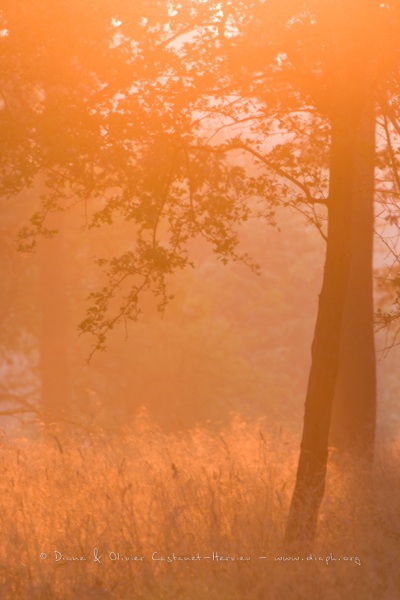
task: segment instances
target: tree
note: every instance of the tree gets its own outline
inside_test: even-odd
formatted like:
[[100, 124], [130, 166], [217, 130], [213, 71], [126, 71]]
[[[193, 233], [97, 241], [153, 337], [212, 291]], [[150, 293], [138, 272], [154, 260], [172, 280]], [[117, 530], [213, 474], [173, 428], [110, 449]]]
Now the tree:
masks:
[[70, 409], [71, 401], [70, 381], [68, 363], [68, 319], [69, 315], [68, 306], [68, 298], [66, 282], [66, 256], [65, 239], [63, 235], [65, 227], [64, 223], [65, 217], [61, 212], [51, 224], [53, 227], [57, 226], [58, 234], [51, 240], [40, 240], [38, 255], [39, 268], [40, 322], [39, 348], [40, 362], [41, 396], [41, 405], [43, 410], [50, 418], [65, 416]]
[[349, 451], [351, 456], [371, 461], [373, 456], [376, 424], [376, 359], [374, 337], [373, 272], [374, 186], [374, 177], [375, 115], [371, 112], [360, 126], [361, 161], [356, 159], [355, 169], [360, 191], [354, 196], [352, 234], [352, 256], [342, 324], [339, 366], [334, 396], [330, 439], [335, 447]]
[[[396, 51], [388, 34], [392, 33], [382, 5], [356, 2], [350, 7], [343, 3], [300, 2], [281, 9], [274, 3], [259, 4], [257, 18], [262, 25], [268, 51], [278, 35], [281, 43], [279, 59], [284, 66], [280, 71], [279, 83], [293, 86], [303, 97], [303, 109], [316, 109], [328, 122], [331, 130], [329, 175], [327, 255], [312, 354], [313, 358], [307, 394], [301, 455], [287, 532], [288, 541], [299, 539], [311, 540], [314, 536], [319, 506], [323, 496], [328, 452], [328, 440], [334, 393], [337, 397], [333, 424], [341, 426], [341, 437], [348, 447], [354, 447], [368, 460], [372, 459], [375, 429], [376, 393], [372, 290], [372, 248], [374, 205], [375, 104], [385, 78], [392, 72]], [[257, 68], [269, 53], [257, 47], [250, 57]], [[282, 17], [287, 33], [277, 30], [278, 14]], [[271, 68], [268, 82], [278, 90]], [[316, 200], [304, 189], [306, 198], [311, 203]], [[263, 156], [257, 155], [261, 162], [267, 162]], [[369, 43], [375, 34], [375, 44]], [[361, 308], [357, 305], [362, 297]]]
[[[350, 314], [354, 316], [355, 284], [364, 283], [360, 288], [367, 298], [356, 325], [350, 333], [355, 337], [356, 349], [365, 344], [362, 367], [371, 374], [364, 394], [356, 394], [363, 402], [355, 402], [352, 396], [345, 414], [349, 430], [345, 439], [358, 436], [362, 449], [372, 455], [375, 418], [375, 384], [372, 321], [372, 259], [375, 105], [378, 85], [393, 60], [390, 46], [384, 47], [383, 35], [387, 28], [377, 3], [353, 3], [351, 7], [341, 3], [317, 3], [297, 4], [299, 12], [292, 15], [293, 29], [297, 26], [301, 33], [289, 41], [285, 57], [299, 88], [329, 121], [331, 129], [328, 210], [327, 255], [312, 352], [313, 358], [307, 393], [302, 447], [296, 483], [287, 530], [287, 539], [291, 541], [302, 537], [309, 540], [314, 536], [319, 507], [323, 496], [328, 450], [328, 440], [335, 387], [340, 394], [344, 380], [348, 399], [354, 387], [349, 385], [349, 379], [354, 383], [354, 368], [346, 370], [350, 352], [354, 352], [354, 344], [345, 328]], [[342, 370], [338, 370], [342, 331]], [[376, 43], [370, 44], [374, 30]], [[338, 371], [341, 376], [336, 388]], [[335, 416], [340, 415], [340, 404]]]

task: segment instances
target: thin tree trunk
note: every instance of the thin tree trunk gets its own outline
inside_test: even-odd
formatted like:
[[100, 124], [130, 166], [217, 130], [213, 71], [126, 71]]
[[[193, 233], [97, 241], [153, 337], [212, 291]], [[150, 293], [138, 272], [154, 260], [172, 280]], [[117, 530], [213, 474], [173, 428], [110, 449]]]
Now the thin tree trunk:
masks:
[[356, 188], [353, 200], [352, 246], [350, 272], [347, 288], [341, 333], [341, 340], [339, 368], [333, 405], [330, 443], [342, 454], [360, 457], [371, 463], [373, 457], [376, 422], [376, 360], [374, 339], [373, 276], [374, 183], [375, 117], [372, 108], [364, 117], [359, 129], [359, 151], [356, 156], [355, 165]]
[[328, 454], [328, 444], [332, 407], [338, 370], [341, 344], [341, 329], [351, 265], [353, 210], [353, 200], [355, 196], [357, 140], [358, 130], [356, 112], [346, 107], [332, 119], [328, 229], [326, 259], [321, 293], [319, 299], [318, 313], [312, 348], [312, 363], [310, 371], [305, 405], [304, 426], [297, 477], [286, 530], [286, 543], [290, 545], [300, 543], [304, 549], [314, 539], [320, 506], [324, 494]]
[[41, 406], [50, 419], [61, 417], [68, 413], [70, 401], [70, 385], [68, 369], [68, 337], [67, 333], [68, 311], [65, 269], [65, 244], [63, 232], [63, 213], [53, 216], [49, 226], [60, 230], [51, 240], [43, 239], [39, 241], [39, 277], [41, 322], [40, 339]]

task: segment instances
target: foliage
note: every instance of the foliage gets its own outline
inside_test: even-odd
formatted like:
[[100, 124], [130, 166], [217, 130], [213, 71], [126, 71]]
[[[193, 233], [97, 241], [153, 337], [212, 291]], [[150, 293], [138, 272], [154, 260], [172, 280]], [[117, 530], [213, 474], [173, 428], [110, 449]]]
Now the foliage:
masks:
[[[273, 219], [273, 206], [283, 200], [290, 202], [296, 195], [291, 186], [258, 174], [251, 176], [238, 164], [224, 160], [227, 149], [237, 154], [249, 140], [230, 134], [229, 145], [215, 153], [215, 144], [207, 145], [207, 128], [231, 129], [230, 123], [253, 121], [254, 98], [238, 97], [238, 85], [231, 81], [225, 55], [216, 51], [230, 34], [244, 18], [244, 6], [238, 5], [225, 21], [227, 37], [221, 31], [223, 20], [217, 7], [208, 3], [189, 2], [184, 5], [141, 2], [133, 8], [121, 2], [117, 8], [104, 1], [95, 8], [90, 3], [56, 4], [50, 11], [43, 0], [34, 3], [32, 20], [22, 4], [18, 10], [5, 6], [2, 12], [3, 32], [1, 40], [4, 60], [12, 55], [14, 62], [13, 74], [6, 70], [1, 116], [4, 132], [2, 194], [14, 194], [23, 186], [32, 186], [39, 173], [43, 173], [45, 190], [42, 194], [42, 208], [32, 217], [30, 225], [21, 230], [20, 245], [23, 250], [33, 249], [37, 234], [51, 236], [55, 232], [46, 226], [47, 215], [79, 200], [87, 204], [88, 226], [96, 227], [123, 219], [134, 222], [135, 240], [131, 248], [110, 260], [100, 258], [98, 262], [108, 274], [107, 286], [91, 294], [92, 304], [81, 326], [82, 331], [94, 333], [97, 338], [96, 348], [104, 348], [106, 334], [122, 319], [136, 319], [140, 312], [139, 293], [150, 288], [159, 297], [161, 310], [169, 299], [166, 289], [166, 276], [190, 264], [187, 245], [191, 238], [201, 235], [210, 243], [223, 262], [233, 259], [249, 262], [249, 257], [237, 253], [236, 223], [249, 218], [252, 208], [246, 200], [250, 197], [266, 198], [266, 205], [255, 209], [257, 214]], [[304, 174], [298, 165], [293, 142], [273, 148], [268, 159], [270, 170], [292, 169], [291, 179]], [[276, 127], [274, 110], [261, 119], [265, 131]], [[305, 128], [302, 118], [293, 116], [291, 127]], [[122, 301], [110, 310], [114, 296], [122, 289]], [[260, 152], [260, 144], [255, 142], [254, 153]], [[279, 127], [287, 126], [282, 116]], [[217, 80], [222, 90], [215, 89]]]
[[[85, 205], [87, 227], [118, 226], [122, 219], [132, 223], [132, 245], [111, 259], [100, 257], [97, 262], [107, 275], [107, 284], [91, 293], [88, 314], [79, 328], [95, 336], [95, 349], [104, 349], [108, 333], [116, 324], [139, 316], [143, 291], [151, 290], [158, 298], [161, 311], [170, 299], [166, 284], [168, 276], [192, 264], [189, 252], [190, 240], [203, 235], [223, 262], [234, 259], [254, 264], [237, 250], [237, 223], [256, 215], [273, 222], [277, 205], [293, 205], [325, 235], [325, 208], [328, 203], [328, 164], [331, 123], [346, 105], [356, 112], [369, 98], [378, 103], [387, 135], [378, 161], [380, 181], [385, 182], [384, 212], [397, 223], [397, 182], [397, 152], [391, 141], [397, 126], [397, 33], [399, 26], [398, 2], [355, 1], [350, 8], [345, 2], [310, 0], [233, 2], [140, 0], [133, 5], [128, 0], [66, 3], [37, 0], [18, 4], [4, 3], [1, 12], [0, 59], [2, 63], [2, 77], [0, 193], [5, 196], [15, 195], [22, 187], [33, 187], [39, 176], [45, 183], [41, 208], [20, 232], [20, 249], [32, 250], [37, 235], [53, 236], [46, 216], [80, 201]], [[244, 153], [252, 160], [243, 165]]]

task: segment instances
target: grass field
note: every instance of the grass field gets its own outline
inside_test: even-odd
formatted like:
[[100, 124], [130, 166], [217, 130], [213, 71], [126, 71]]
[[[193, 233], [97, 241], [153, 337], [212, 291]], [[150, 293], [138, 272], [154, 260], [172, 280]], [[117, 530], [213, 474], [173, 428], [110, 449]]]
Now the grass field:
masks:
[[360, 475], [355, 482], [350, 469], [332, 465], [319, 525], [319, 534], [312, 553], [286, 554], [281, 543], [296, 469], [298, 442], [281, 433], [268, 433], [264, 422], [245, 423], [235, 418], [229, 427], [215, 434], [198, 428], [181, 435], [166, 435], [144, 420], [121, 432], [74, 432], [60, 427], [34, 439], [3, 437], [1, 445], [0, 513], [1, 522], [0, 555], [0, 599], [48, 599], [217, 600], [339, 600], [395, 600], [400, 597], [400, 526], [398, 516], [400, 485], [399, 463], [400, 445], [394, 444], [378, 450], [373, 481], [366, 482]]

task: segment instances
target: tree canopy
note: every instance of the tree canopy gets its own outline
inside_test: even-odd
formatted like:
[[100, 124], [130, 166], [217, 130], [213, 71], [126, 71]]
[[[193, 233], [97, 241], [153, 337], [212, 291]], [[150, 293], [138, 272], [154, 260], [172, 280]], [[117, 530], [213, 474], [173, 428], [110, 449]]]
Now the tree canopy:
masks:
[[[328, 165], [331, 122], [344, 106], [353, 103], [353, 119], [372, 88], [376, 101], [384, 108], [384, 132], [393, 138], [398, 114], [397, 61], [398, 3], [301, 1], [209, 2], [190, 0], [184, 2], [118, 1], [54, 3], [38, 0], [33, 3], [3, 3], [1, 14], [0, 58], [2, 62], [1, 155], [1, 195], [14, 195], [24, 187], [36, 185], [39, 175], [46, 188], [41, 190], [42, 206], [20, 234], [21, 249], [31, 249], [37, 234], [52, 235], [45, 216], [80, 201], [85, 204], [87, 226], [95, 227], [124, 219], [133, 222], [132, 246], [113, 260], [98, 259], [108, 276], [108, 285], [92, 294], [90, 310], [80, 329], [95, 335], [96, 347], [103, 348], [108, 330], [122, 319], [136, 319], [140, 311], [139, 292], [150, 288], [158, 296], [161, 309], [169, 299], [165, 277], [191, 263], [187, 243], [198, 234], [206, 238], [223, 261], [232, 259], [250, 260], [238, 252], [236, 224], [256, 214], [274, 223], [274, 207], [279, 204], [295, 206], [326, 235], [324, 210], [328, 197]], [[387, 183], [387, 171], [397, 167], [396, 142], [382, 145], [381, 166], [386, 206], [398, 183], [392, 176]], [[254, 167], [243, 167], [243, 152], [251, 158]], [[384, 216], [397, 223], [394, 206]]]

